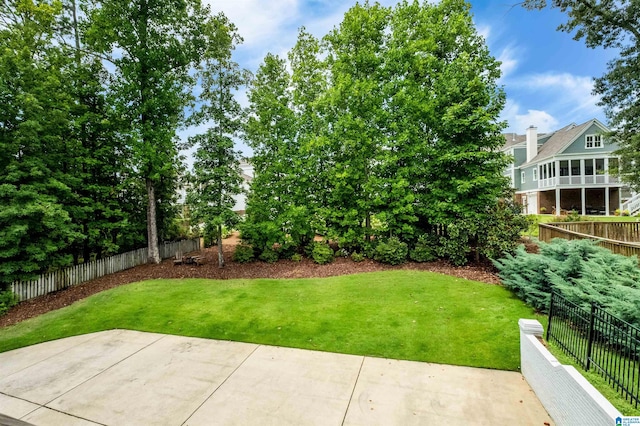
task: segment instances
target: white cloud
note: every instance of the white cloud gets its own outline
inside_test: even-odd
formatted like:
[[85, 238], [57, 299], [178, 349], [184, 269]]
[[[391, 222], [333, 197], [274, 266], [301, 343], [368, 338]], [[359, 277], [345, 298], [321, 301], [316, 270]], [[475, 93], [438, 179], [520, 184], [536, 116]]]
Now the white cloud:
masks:
[[578, 76], [567, 73], [556, 74], [552, 73], [547, 73], [528, 76], [523, 76], [520, 83], [533, 91], [545, 91], [556, 94], [557, 102], [566, 108], [570, 108], [567, 113], [573, 114], [596, 115], [601, 113], [601, 108], [597, 106], [599, 98], [592, 94], [593, 88], [593, 82], [592, 77]]
[[507, 78], [511, 73], [517, 69], [518, 65], [518, 61], [515, 55], [516, 49], [511, 46], [506, 46], [501, 52], [497, 59], [502, 63], [500, 67], [502, 72], [501, 80]]
[[210, 5], [213, 13], [223, 12], [238, 28], [239, 33], [244, 39], [244, 44], [248, 46], [267, 44], [274, 41], [279, 34], [288, 31], [289, 23], [296, 21], [299, 16], [300, 0], [236, 0], [232, 1], [224, 0], [205, 0], [205, 3]]
[[520, 134], [524, 134], [526, 128], [532, 125], [536, 127], [539, 133], [547, 133], [558, 129], [559, 125], [559, 121], [552, 115], [548, 112], [534, 109], [528, 109], [526, 113], [521, 113], [519, 104], [513, 101], [508, 100], [502, 113], [501, 118], [509, 123], [506, 131]]
[[484, 25], [476, 24], [476, 29], [479, 35], [483, 37], [486, 41], [488, 40], [491, 34], [491, 26], [487, 25]]

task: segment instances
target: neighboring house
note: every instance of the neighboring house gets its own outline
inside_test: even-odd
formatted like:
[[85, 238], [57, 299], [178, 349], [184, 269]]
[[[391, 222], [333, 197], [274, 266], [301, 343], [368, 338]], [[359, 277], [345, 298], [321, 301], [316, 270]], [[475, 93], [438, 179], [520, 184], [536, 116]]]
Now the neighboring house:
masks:
[[609, 173], [610, 169], [616, 169], [619, 159], [612, 153], [619, 147], [609, 141], [604, 135], [608, 130], [600, 121], [594, 119], [579, 125], [572, 124], [551, 133], [539, 134], [534, 126], [528, 128], [525, 135], [505, 134], [506, 142], [502, 150], [513, 157], [514, 161], [504, 173], [509, 176], [516, 191], [516, 200], [524, 206], [524, 212], [528, 214], [551, 213], [558, 215], [573, 210], [583, 215], [612, 215], [617, 210], [629, 209], [631, 214], [640, 213], [640, 196], [632, 193], [628, 186], [620, 182], [619, 178]]
[[244, 215], [246, 210], [246, 196], [253, 178], [254, 174], [254, 169], [252, 164], [250, 164], [246, 159], [240, 162], [240, 167], [242, 171], [242, 179], [243, 177], [242, 187], [244, 192], [234, 196], [236, 202], [233, 208], [233, 211], [241, 215]]

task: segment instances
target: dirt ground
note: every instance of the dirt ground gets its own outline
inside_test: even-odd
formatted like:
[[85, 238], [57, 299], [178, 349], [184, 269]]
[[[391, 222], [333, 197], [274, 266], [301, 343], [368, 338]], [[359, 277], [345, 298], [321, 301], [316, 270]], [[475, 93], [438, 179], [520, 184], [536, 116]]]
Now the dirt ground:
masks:
[[436, 272], [491, 284], [500, 284], [499, 278], [491, 265], [469, 265], [461, 267], [454, 267], [443, 261], [424, 263], [411, 262], [396, 266], [381, 264], [367, 259], [357, 263], [348, 258], [336, 258], [334, 262], [326, 265], [319, 265], [306, 258], [299, 262], [288, 260], [281, 260], [273, 264], [258, 262], [240, 264], [233, 262], [231, 258], [238, 241], [236, 236], [224, 240], [223, 249], [226, 264], [224, 268], [218, 268], [217, 253], [217, 246], [205, 249], [199, 254], [205, 257], [204, 265], [174, 265], [173, 260], [168, 259], [156, 265], [143, 265], [80, 284], [61, 291], [26, 301], [14, 307], [4, 316], [0, 317], [0, 327], [8, 326], [53, 310], [59, 309], [96, 293], [125, 284], [145, 280], [161, 278], [208, 278], [212, 279], [259, 278], [300, 278], [323, 277], [388, 270], [420, 270]]

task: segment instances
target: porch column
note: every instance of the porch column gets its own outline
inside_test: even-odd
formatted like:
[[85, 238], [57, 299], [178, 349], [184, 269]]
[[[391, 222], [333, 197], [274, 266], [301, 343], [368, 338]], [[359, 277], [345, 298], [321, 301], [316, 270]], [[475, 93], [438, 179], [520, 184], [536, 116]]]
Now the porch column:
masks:
[[556, 216], [559, 216], [560, 214], [560, 188], [556, 187], [555, 192], [555, 199], [556, 197], [555, 204], [555, 208]]
[[610, 204], [609, 206], [610, 200], [610, 189], [609, 187], [605, 187], [605, 216], [610, 216]]
[[581, 202], [582, 212], [582, 216], [585, 216], [586, 214], [586, 188], [582, 187], [581, 190]]

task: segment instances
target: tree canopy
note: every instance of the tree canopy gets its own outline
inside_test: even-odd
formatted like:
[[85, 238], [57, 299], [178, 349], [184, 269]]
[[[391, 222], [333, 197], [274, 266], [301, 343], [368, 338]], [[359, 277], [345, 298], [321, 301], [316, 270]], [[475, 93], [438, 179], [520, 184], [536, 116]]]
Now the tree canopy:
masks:
[[309, 241], [315, 231], [336, 242], [347, 252], [368, 251], [374, 235], [377, 242], [394, 236], [413, 246], [421, 235], [435, 233], [451, 243], [440, 254], [463, 264], [469, 251], [493, 256], [480, 224], [487, 223], [497, 209], [506, 208], [505, 218], [518, 212], [498, 200], [509, 197], [507, 180], [502, 174], [508, 159], [498, 149], [503, 143], [501, 132], [505, 125], [497, 119], [506, 99], [496, 80], [501, 76], [498, 63], [474, 28], [468, 4], [459, 0], [446, 0], [437, 4], [404, 1], [392, 8], [366, 2], [348, 10], [341, 24], [319, 41], [302, 29], [297, 43], [289, 55], [289, 67], [284, 60], [268, 54], [250, 90], [251, 115], [247, 124], [246, 138], [254, 149], [255, 174], [243, 236], [261, 251], [274, 245], [305, 245], [295, 230]]

